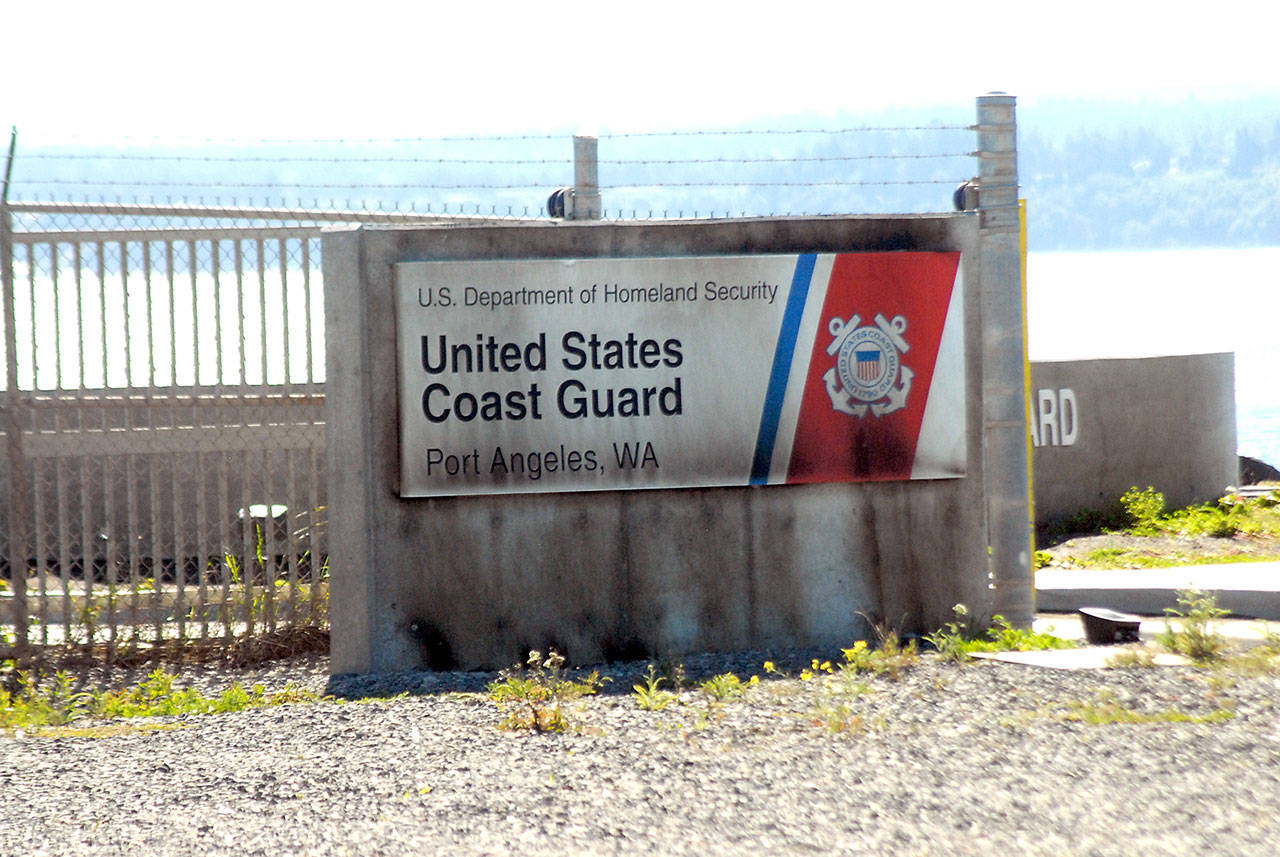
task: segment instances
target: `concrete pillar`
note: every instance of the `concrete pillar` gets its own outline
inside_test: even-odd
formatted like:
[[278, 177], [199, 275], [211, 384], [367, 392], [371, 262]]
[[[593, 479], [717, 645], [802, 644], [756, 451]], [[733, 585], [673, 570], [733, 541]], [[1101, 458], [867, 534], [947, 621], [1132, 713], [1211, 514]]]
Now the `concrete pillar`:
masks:
[[27, 423], [26, 404], [18, 390], [14, 288], [12, 225], [8, 196], [16, 143], [16, 127], [12, 132], [0, 195], [0, 303], [3, 307], [5, 370], [5, 386], [3, 406], [0, 410], [0, 425], [5, 435], [8, 490], [8, 558], [15, 603], [14, 621], [16, 646], [21, 650], [27, 647], [28, 617], [26, 586], [27, 558], [29, 554], [30, 512], [28, 468], [23, 450], [23, 430]]
[[994, 92], [977, 98], [981, 292], [983, 371], [983, 425], [990, 578], [992, 589], [991, 611], [1003, 615], [1016, 626], [1029, 626], [1034, 618], [1034, 587], [1031, 562], [1023, 328], [1016, 135], [1016, 97]]
[[577, 220], [599, 220], [602, 216], [602, 197], [599, 189], [598, 170], [598, 139], [593, 136], [574, 135], [574, 185], [570, 199], [566, 201], [566, 219]]

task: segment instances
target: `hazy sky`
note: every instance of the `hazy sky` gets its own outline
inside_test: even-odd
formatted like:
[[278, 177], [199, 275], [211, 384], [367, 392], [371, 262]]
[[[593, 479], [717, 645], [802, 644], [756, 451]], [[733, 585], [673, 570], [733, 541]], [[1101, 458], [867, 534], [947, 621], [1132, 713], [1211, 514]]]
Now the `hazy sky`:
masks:
[[0, 121], [30, 143], [150, 136], [260, 138], [431, 136], [465, 133], [658, 130], [709, 127], [802, 111], [852, 111], [889, 105], [971, 105], [974, 96], [995, 89], [1016, 93], [1024, 103], [1041, 97], [1078, 95], [1158, 98], [1280, 91], [1280, 63], [1274, 42], [1280, 29], [1280, 3], [1225, 0], [1206, 5], [1090, 0], [1062, 3], [1011, 2], [817, 3], [588, 2], [517, 3], [253, 2], [39, 3], [8, 0], [3, 11], [5, 84], [0, 89]]

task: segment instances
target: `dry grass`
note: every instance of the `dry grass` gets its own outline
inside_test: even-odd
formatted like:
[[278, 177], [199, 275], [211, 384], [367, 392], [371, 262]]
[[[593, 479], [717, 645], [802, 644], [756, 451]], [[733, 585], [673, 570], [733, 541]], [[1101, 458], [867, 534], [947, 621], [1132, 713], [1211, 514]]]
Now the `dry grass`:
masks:
[[319, 627], [280, 628], [272, 632], [235, 639], [229, 644], [224, 640], [170, 640], [155, 644], [142, 644], [123, 647], [109, 643], [82, 644], [36, 647], [8, 652], [6, 659], [11, 669], [40, 671], [75, 670], [96, 667], [130, 670], [148, 666], [177, 665], [218, 665], [241, 669], [308, 654], [327, 654], [329, 650], [329, 632]]

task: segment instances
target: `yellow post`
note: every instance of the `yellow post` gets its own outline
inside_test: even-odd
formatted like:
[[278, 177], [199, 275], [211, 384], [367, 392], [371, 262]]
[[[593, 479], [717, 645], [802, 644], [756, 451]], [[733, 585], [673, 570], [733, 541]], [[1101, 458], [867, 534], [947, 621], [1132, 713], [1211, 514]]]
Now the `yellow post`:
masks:
[[1028, 505], [1030, 520], [1030, 544], [1033, 574], [1035, 566], [1035, 524], [1036, 520], [1034, 497], [1034, 447], [1030, 430], [1031, 422], [1035, 417], [1034, 401], [1032, 395], [1032, 377], [1028, 346], [1027, 309], [1027, 199], [1018, 199], [1019, 212], [1023, 335], [1025, 402], [1028, 425], [1027, 437]]

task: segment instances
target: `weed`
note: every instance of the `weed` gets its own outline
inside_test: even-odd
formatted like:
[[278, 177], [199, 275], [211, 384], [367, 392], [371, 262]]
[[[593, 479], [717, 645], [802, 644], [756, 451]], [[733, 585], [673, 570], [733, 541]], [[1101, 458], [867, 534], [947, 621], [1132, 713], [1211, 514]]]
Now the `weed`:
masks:
[[[1212, 628], [1214, 622], [1228, 615], [1229, 611], [1218, 607], [1215, 595], [1191, 589], [1177, 591], [1178, 608], [1166, 608], [1165, 630], [1159, 633], [1156, 638], [1158, 643], [1171, 652], [1185, 656], [1199, 663], [1207, 663], [1220, 658], [1226, 645], [1225, 639]], [[1169, 617], [1179, 620], [1179, 627], [1175, 629]]]
[[1091, 551], [1081, 560], [1072, 561], [1068, 560], [1067, 564], [1097, 569], [1161, 568], [1175, 566], [1243, 563], [1275, 560], [1275, 555], [1235, 551], [1224, 553], [1201, 553], [1189, 554], [1179, 551], [1166, 551], [1154, 552], [1144, 549], [1104, 548]]
[[1211, 683], [1221, 683], [1227, 680], [1234, 680], [1234, 675], [1261, 676], [1273, 676], [1280, 675], [1280, 633], [1271, 630], [1269, 625], [1264, 622], [1261, 626], [1261, 642], [1255, 646], [1231, 652], [1224, 651], [1213, 665], [1220, 668], [1211, 679]]
[[704, 729], [713, 721], [718, 722], [723, 719], [725, 702], [744, 696], [748, 688], [759, 685], [759, 677], [754, 675], [745, 683], [734, 673], [724, 673], [705, 680], [698, 687], [706, 707], [694, 710], [694, 724], [697, 729]]
[[834, 670], [830, 661], [824, 661], [820, 662], [816, 659], [813, 659], [809, 668], [802, 670], [800, 677], [801, 680], [807, 682], [824, 673], [828, 674], [832, 674]]
[[1273, 631], [1265, 621], [1262, 625], [1262, 642], [1261, 647], [1269, 650], [1273, 654], [1280, 654], [1280, 632]]
[[654, 711], [664, 710], [679, 699], [678, 695], [671, 691], [660, 689], [661, 684], [667, 680], [663, 677], [657, 674], [655, 667], [651, 662], [648, 667], [644, 684], [633, 685], [637, 706], [643, 710]]
[[1139, 536], [1172, 535], [1226, 537], [1240, 535], [1274, 537], [1280, 536], [1280, 509], [1277, 504], [1280, 493], [1254, 498], [1226, 495], [1215, 502], [1196, 505], [1166, 513], [1164, 496], [1153, 488], [1140, 489], [1134, 486], [1106, 510], [1084, 510], [1059, 523], [1049, 527], [1044, 535], [1052, 542], [1075, 534], [1124, 532]]
[[1073, 641], [1058, 637], [1050, 633], [1014, 627], [1003, 615], [995, 614], [990, 629], [975, 633], [967, 629], [967, 619], [969, 612], [965, 605], [957, 604], [953, 609], [955, 618], [924, 638], [933, 645], [943, 660], [966, 661], [974, 652], [1027, 651], [1072, 648], [1077, 644]]
[[1273, 676], [1280, 675], [1280, 651], [1265, 644], [1226, 656], [1223, 660], [1222, 666], [1233, 673], [1252, 676]]
[[852, 710], [847, 703], [840, 702], [835, 704], [821, 703], [813, 709], [810, 715], [812, 725], [821, 727], [832, 733], [843, 734], [861, 733], [867, 730], [863, 717]]
[[853, 647], [841, 650], [846, 662], [840, 666], [840, 671], [844, 674], [870, 673], [874, 675], [887, 675], [892, 681], [897, 681], [905, 670], [917, 663], [919, 658], [918, 648], [914, 640], [902, 646], [896, 632], [878, 630], [879, 644], [875, 649], [869, 648], [865, 641], [856, 641]]
[[1135, 486], [1129, 489], [1120, 499], [1120, 503], [1129, 521], [1129, 528], [1136, 535], [1154, 535], [1160, 531], [1159, 523], [1166, 506], [1164, 495], [1149, 486], [1145, 489], [1140, 489]]
[[1116, 651], [1105, 660], [1106, 667], [1123, 669], [1134, 668], [1149, 668], [1155, 665], [1155, 654], [1146, 648], [1127, 648]]
[[1177, 511], [1168, 516], [1164, 523], [1164, 528], [1192, 536], [1202, 535], [1214, 537], [1229, 537], [1242, 532], [1256, 531], [1257, 524], [1248, 521], [1240, 506], [1235, 506], [1226, 509], [1209, 504]]
[[[40, 737], [51, 738], [86, 738], [91, 739], [131, 735], [149, 735], [161, 732], [191, 728], [186, 724], [173, 722], [169, 723], [132, 723], [108, 722], [90, 726], [67, 725], [42, 727], [38, 733]], [[26, 731], [15, 729], [15, 735]]]
[[747, 686], [734, 673], [724, 673], [708, 679], [699, 685], [699, 690], [709, 699], [720, 702], [743, 695]]
[[1092, 725], [1172, 723], [1218, 723], [1235, 718], [1235, 712], [1227, 708], [1219, 708], [1207, 714], [1194, 714], [1171, 708], [1148, 712], [1140, 711], [1126, 705], [1110, 694], [1100, 694], [1096, 700], [1089, 702], [1073, 701], [1061, 719]]
[[1051, 565], [1053, 561], [1053, 556], [1049, 551], [1039, 550], [1035, 550], [1033, 557], [1033, 568], [1038, 569], [1043, 568]]
[[85, 715], [92, 702], [92, 694], [74, 691], [69, 676], [61, 671], [55, 672], [51, 685], [43, 689], [38, 688], [38, 680], [26, 671], [18, 671], [14, 677], [15, 690], [0, 688], [0, 728], [61, 726]]
[[1080, 533], [1098, 533], [1124, 530], [1130, 526], [1132, 520], [1117, 500], [1105, 509], [1084, 509], [1073, 514], [1067, 518], [1048, 527], [1044, 535], [1052, 542]]
[[942, 659], [962, 662], [968, 659], [969, 654], [964, 645], [970, 637], [967, 631], [969, 609], [962, 603], [957, 603], [953, 608], [953, 619], [932, 633], [925, 635], [924, 639], [934, 647]]
[[666, 681], [673, 691], [678, 693], [686, 687], [687, 683], [684, 664], [667, 658], [660, 661], [659, 668], [662, 680]]
[[174, 689], [175, 676], [157, 669], [136, 687], [112, 691], [75, 691], [68, 676], [59, 670], [46, 686], [26, 672], [17, 673], [15, 690], [0, 689], [0, 729], [60, 727], [81, 719], [114, 720], [126, 718], [223, 713], [296, 702], [315, 702], [321, 697], [290, 684], [282, 691], [268, 693], [260, 684], [247, 689], [236, 683], [218, 696], [210, 697], [195, 689]]
[[91, 647], [96, 643], [100, 628], [98, 620], [102, 609], [90, 599], [86, 598], [83, 605], [79, 611], [79, 622], [84, 629], [86, 645]]
[[1032, 629], [1015, 628], [1000, 614], [993, 616], [993, 627], [986, 632], [986, 639], [979, 638], [971, 643], [974, 651], [1034, 651], [1073, 648], [1077, 645], [1075, 641], [1058, 637], [1050, 632], [1037, 632]]
[[905, 647], [899, 645], [896, 634], [892, 632], [881, 632], [881, 645], [877, 648], [870, 648], [866, 641], [859, 640], [851, 647], [843, 650], [845, 662], [834, 666], [830, 661], [813, 660], [810, 668], [803, 671], [800, 676], [803, 681], [815, 682], [819, 689], [817, 700], [807, 714], [810, 723], [833, 733], [852, 734], [866, 731], [865, 718], [851, 707], [850, 699], [871, 693], [871, 686], [861, 677], [868, 674], [877, 675], [887, 674], [895, 680], [905, 668], [919, 659], [913, 642]]
[[713, 699], [709, 699], [705, 708], [699, 708], [694, 710], [694, 728], [700, 731], [706, 729], [713, 722], [719, 723], [723, 718], [723, 703]]
[[857, 640], [851, 648], [842, 649], [842, 653], [845, 659], [845, 667], [854, 672], [880, 672], [877, 668], [877, 650], [870, 648], [865, 640]]
[[524, 668], [518, 665], [499, 674], [501, 678], [488, 686], [488, 694], [505, 716], [499, 727], [512, 730], [525, 729], [538, 732], [563, 732], [572, 725], [564, 709], [565, 702], [596, 693], [603, 682], [596, 671], [581, 681], [566, 678], [563, 657], [552, 649], [545, 658], [537, 651], [531, 651]]

